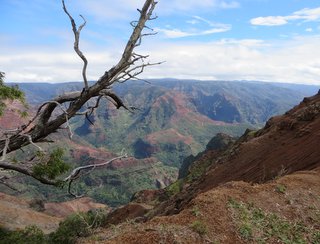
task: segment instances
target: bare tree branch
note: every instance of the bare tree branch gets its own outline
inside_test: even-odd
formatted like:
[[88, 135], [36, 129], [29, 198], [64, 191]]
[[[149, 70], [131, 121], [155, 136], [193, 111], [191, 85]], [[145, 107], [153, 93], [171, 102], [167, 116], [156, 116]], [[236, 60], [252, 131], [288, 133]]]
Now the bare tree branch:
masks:
[[[153, 19], [152, 14], [157, 3], [155, 0], [145, 0], [142, 9], [138, 11], [140, 15], [138, 21], [132, 22], [134, 27], [119, 61], [102, 75], [96, 82], [89, 86], [86, 75], [86, 70], [88, 61], [79, 48], [80, 33], [86, 24], [85, 18], [80, 15], [84, 22], [77, 28], [75, 21], [66, 8], [65, 1], [62, 0], [63, 10], [70, 20], [75, 38], [74, 49], [84, 63], [82, 71], [84, 85], [84, 89], [81, 91], [70, 92], [62, 94], [51, 100], [40, 105], [34, 116], [25, 124], [14, 130], [5, 130], [0, 137], [0, 169], [15, 171], [32, 177], [45, 184], [54, 185], [58, 185], [67, 180], [57, 181], [33, 174], [32, 167], [35, 162], [29, 164], [9, 162], [6, 158], [7, 154], [16, 150], [21, 149], [25, 146], [30, 145], [36, 146], [39, 151], [43, 149], [35, 143], [46, 141], [47, 136], [58, 131], [66, 123], [71, 138], [72, 132], [69, 123], [70, 118], [79, 115], [90, 116], [99, 105], [102, 98], [105, 98], [111, 101], [117, 109], [122, 107], [131, 112], [134, 108], [125, 104], [119, 96], [112, 91], [112, 85], [117, 82], [124, 82], [130, 79], [134, 80], [139, 79], [138, 75], [142, 73], [147, 66], [157, 65], [161, 63], [153, 63], [145, 62], [149, 55], [141, 55], [134, 52], [134, 49], [141, 44], [141, 38], [154, 34], [142, 33], [145, 28], [152, 30], [146, 24], [148, 21]], [[90, 165], [83, 168], [77, 168], [67, 177], [71, 188], [71, 182], [76, 179], [76, 173], [86, 169], [92, 169], [101, 165]], [[91, 101], [95, 101], [94, 105], [88, 106], [85, 112], [79, 112]], [[122, 155], [112, 160], [119, 158], [126, 157]], [[108, 164], [109, 161], [100, 166]]]
[[105, 166], [116, 160], [122, 159], [127, 157], [127, 155], [125, 154], [111, 159], [103, 163], [97, 164], [92, 164], [84, 166], [81, 166], [74, 169], [63, 181], [64, 182], [69, 182], [68, 187], [68, 192], [73, 196], [79, 198], [77, 197], [82, 197], [83, 195], [80, 196], [73, 193], [72, 194], [71, 187], [71, 186], [73, 182], [74, 181], [81, 177], [81, 172], [85, 170], [89, 170], [91, 171], [95, 169], [96, 168]]
[[[92, 164], [84, 166], [81, 166], [74, 169], [72, 171], [69, 175], [62, 180], [51, 180], [38, 175], [33, 172], [30, 168], [21, 163], [14, 164], [7, 162], [0, 161], [0, 166], [2, 169], [9, 170], [13, 170], [32, 177], [37, 180], [44, 184], [58, 186], [62, 186], [67, 183], [68, 183], [68, 193], [73, 196], [76, 197], [82, 197], [73, 193], [72, 194], [71, 187], [73, 182], [83, 176], [82, 171], [90, 170], [90, 172], [97, 168], [105, 166], [116, 160], [119, 160], [128, 157], [126, 153], [121, 155], [113, 158], [105, 162], [98, 164]], [[4, 184], [3, 181], [7, 177], [0, 177], [0, 183]]]
[[83, 81], [84, 81], [85, 89], [88, 89], [88, 83], [86, 75], [86, 71], [88, 63], [87, 59], [86, 58], [79, 48], [80, 35], [81, 31], [86, 24], [86, 22], [85, 18], [81, 15], [80, 16], [83, 20], [84, 21], [82, 25], [81, 24], [77, 30], [77, 28], [76, 24], [73, 18], [69, 13], [66, 8], [64, 0], [62, 0], [63, 8], [64, 11], [68, 16], [71, 22], [72, 28], [74, 35], [75, 39], [74, 46], [74, 50], [83, 61], [84, 63], [82, 71]]

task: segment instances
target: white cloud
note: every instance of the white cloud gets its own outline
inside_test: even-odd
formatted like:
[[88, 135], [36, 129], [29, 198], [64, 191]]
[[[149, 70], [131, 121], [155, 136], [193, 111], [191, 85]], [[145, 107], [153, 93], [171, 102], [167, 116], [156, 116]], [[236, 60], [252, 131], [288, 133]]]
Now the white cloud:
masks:
[[[55, 82], [78, 81], [82, 80], [81, 72], [83, 64], [79, 58], [72, 50], [64, 51], [36, 50], [31, 50], [23, 52], [9, 53], [0, 56], [0, 66], [6, 74], [6, 81], [31, 82]], [[120, 54], [114, 52], [112, 49], [104, 52], [98, 51], [86, 52], [85, 54], [89, 61], [88, 70], [88, 79], [96, 79], [103, 74], [104, 70], [113, 66]]]
[[320, 36], [315, 37], [301, 37], [291, 40], [279, 42], [268, 42], [260, 40], [241, 40], [227, 39], [209, 43], [173, 44], [159, 45], [150, 52], [150, 54], [153, 60], [166, 60], [165, 64], [152, 68], [143, 74], [147, 77], [170, 77], [194, 79], [246, 80], [253, 80], [297, 83], [312, 84], [316, 84], [320, 85], [320, 51], [318, 47]]
[[[193, 16], [193, 20], [189, 20], [186, 22], [194, 26], [191, 29], [183, 30], [175, 28], [170, 28], [170, 26], [169, 26], [165, 28], [155, 28], [156, 31], [161, 33], [165, 35], [168, 38], [178, 38], [194, 36], [210, 35], [211, 34], [225, 32], [231, 30], [231, 25], [225, 24], [217, 23], [210, 21], [198, 16]], [[204, 30], [202, 25], [200, 30], [199, 24], [205, 24], [205, 28]]]
[[138, 15], [137, 8], [141, 8], [143, 6], [144, 0], [138, 0], [134, 1], [128, 0], [119, 0], [115, 1], [107, 0], [94, 0], [96, 1], [88, 0], [82, 0], [80, 1], [73, 1], [70, 8], [77, 9], [78, 12], [83, 14], [86, 16], [87, 14], [91, 16], [98, 21], [104, 22], [112, 20], [131, 20]]
[[258, 17], [250, 20], [250, 22], [252, 25], [256, 25], [273, 26], [284, 25], [288, 23], [288, 22], [285, 17], [279, 16], [270, 16], [266, 17]]
[[[149, 37], [144, 40], [142, 45], [137, 52], [143, 54], [149, 54], [153, 61], [167, 61], [162, 65], [149, 68], [142, 76], [149, 77], [167, 77], [203, 79], [222, 79], [226, 80], [245, 79], [320, 84], [320, 51], [319, 47], [320, 36], [300, 37], [292, 40], [288, 35], [284, 40], [269, 42], [253, 39], [224, 39], [208, 43], [187, 41], [183, 39], [169, 43], [171, 40]], [[30, 46], [17, 45], [12, 36], [0, 35], [0, 68], [6, 72], [7, 81], [24, 81], [35, 82], [39, 81], [56, 82], [81, 80], [81, 74], [82, 62], [72, 50], [73, 38], [68, 26], [68, 36], [63, 30], [60, 34], [50, 29], [46, 31], [54, 33], [56, 37], [60, 35], [63, 41], [51, 43], [43, 46]], [[119, 60], [123, 46], [126, 38], [116, 36], [95, 30], [91, 32], [86, 30], [83, 34], [83, 38], [81, 42], [81, 48], [89, 60], [88, 75], [90, 79], [96, 79]], [[172, 38], [191, 36], [208, 35], [213, 33], [229, 31], [232, 25], [216, 23], [198, 16], [193, 16], [191, 20], [188, 20], [185, 29], [166, 26], [158, 29], [166, 36]], [[287, 16], [279, 16], [275, 18], [256, 20], [259, 24], [289, 22], [295, 20], [312, 21], [318, 18], [318, 9], [304, 9]], [[188, 8], [192, 6], [203, 7], [218, 3], [218, 1], [209, 0], [197, 1], [183, 1]], [[121, 0], [122, 5], [128, 2], [129, 6], [118, 6], [119, 10], [136, 12], [132, 6], [138, 3], [135, 1]], [[81, 2], [74, 0], [70, 0], [70, 7]], [[173, 0], [174, 4], [183, 2], [179, 0]], [[91, 1], [85, 0], [80, 4], [85, 3], [89, 4]], [[92, 35], [96, 32], [103, 37]], [[101, 8], [101, 15], [103, 15], [104, 7]], [[168, 4], [170, 1], [158, 1]], [[110, 0], [103, 1], [111, 4]], [[219, 1], [220, 6], [224, 1]], [[96, 38], [100, 41], [97, 45]], [[316, 27], [312, 30], [316, 32]], [[80, 13], [84, 12], [76, 10]]]
[[193, 11], [196, 9], [202, 9], [206, 10], [211, 9], [209, 10], [218, 9], [227, 9], [236, 8], [240, 7], [240, 3], [237, 1], [215, 0], [187, 0], [189, 1], [183, 0], [167, 0], [163, 1], [159, 1], [159, 11], [163, 13], [172, 13], [178, 11]]
[[[151, 58], [149, 62], [167, 61], [161, 65], [149, 67], [140, 77], [153, 78], [166, 77], [196, 79], [245, 80], [278, 81], [295, 83], [316, 84], [320, 85], [320, 51], [319, 47], [320, 36], [311, 36], [307, 37], [296, 37], [295, 39], [270, 42], [254, 39], [223, 39], [218, 41], [207, 43], [193, 42], [165, 43], [157, 41], [153, 37], [145, 41], [143, 46], [139, 47], [138, 53], [149, 54]], [[2, 52], [1, 47], [0, 66], [6, 73], [7, 81], [21, 81], [37, 82], [41, 81], [52, 82], [72, 81], [81, 80], [81, 74], [82, 62], [71, 50], [58, 52], [45, 50], [30, 50], [23, 52], [18, 51], [12, 52]], [[110, 68], [118, 61], [120, 54], [119, 48], [111, 47], [93, 51], [86, 52], [89, 61], [88, 74], [90, 80], [98, 79], [106, 69]]]
[[192, 35], [192, 33], [185, 32], [181, 30], [177, 29], [167, 29], [159, 28], [155, 28], [155, 31], [163, 33], [166, 37], [171, 38], [177, 38], [186, 37]]
[[293, 17], [297, 17], [296, 18], [305, 20], [310, 21], [315, 21], [320, 19], [320, 7], [318, 8], [309, 9], [311, 8], [305, 8], [299, 11], [294, 12]]
[[190, 24], [194, 25], [199, 23], [199, 21], [195, 19], [190, 20], [186, 21], [189, 25]]
[[307, 8], [297, 11], [290, 15], [284, 16], [275, 16], [259, 17], [251, 19], [250, 22], [253, 25], [274, 26], [280, 25], [284, 25], [289, 23], [289, 21], [299, 20], [306, 21], [319, 21], [320, 19], [320, 7], [318, 8], [312, 8], [314, 9]]
[[313, 28], [306, 28], [305, 31], [308, 32], [313, 32]]
[[155, 31], [163, 33], [167, 38], [178, 38], [194, 36], [208, 35], [211, 34], [225, 32], [230, 30], [231, 28], [228, 26], [224, 26], [226, 27], [214, 28], [209, 29], [202, 31], [194, 31], [190, 32], [184, 31], [177, 29], [171, 29], [155, 28]]
[[[116, 0], [118, 1], [110, 0], [84, 0], [78, 1], [74, 0], [70, 0], [68, 4], [70, 7], [70, 11], [77, 8], [77, 12], [82, 14], [87, 15], [93, 16], [94, 19], [104, 22], [117, 19], [120, 20], [131, 20], [135, 17], [137, 13], [136, 8], [142, 8], [145, 1], [143, 0]], [[166, 14], [170, 14], [179, 12], [184, 11], [224, 9], [238, 8], [240, 5], [238, 1], [232, 0], [173, 0], [162, 0], [158, 2], [155, 12], [160, 16], [165, 16]]]

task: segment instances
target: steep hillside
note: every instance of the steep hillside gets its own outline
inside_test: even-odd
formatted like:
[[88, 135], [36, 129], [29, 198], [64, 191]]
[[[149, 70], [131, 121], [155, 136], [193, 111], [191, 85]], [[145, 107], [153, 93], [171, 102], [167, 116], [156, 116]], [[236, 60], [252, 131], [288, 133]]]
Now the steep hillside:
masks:
[[[305, 99], [298, 105], [283, 115], [271, 118], [261, 130], [255, 131], [247, 131], [241, 138], [234, 142], [231, 138], [221, 135], [213, 139], [205, 152], [199, 155], [187, 165], [187, 173], [177, 182], [161, 191], [144, 191], [136, 195], [130, 205], [111, 213], [112, 221], [121, 224], [114, 228], [103, 228], [98, 230], [93, 238], [104, 243], [155, 243], [159, 242], [172, 243], [301, 243], [320, 243], [320, 156], [319, 145], [320, 133], [320, 92], [316, 95]], [[148, 204], [143, 211], [139, 210], [141, 203]], [[82, 241], [82, 243], [93, 243], [89, 238]], [[204, 166], [200, 174], [193, 172]], [[136, 220], [123, 222], [127, 218]]]
[[[97, 229], [92, 236], [78, 241], [78, 243], [121, 243], [125, 244], [182, 243], [222, 243], [226, 244], [243, 243], [320, 243], [320, 168], [319, 170], [299, 172], [292, 174], [266, 184], [251, 184], [243, 182], [230, 182], [197, 195], [176, 215], [155, 217], [148, 221], [143, 223], [132, 221], [125, 221], [119, 225]], [[125, 215], [130, 217], [130, 211]]]
[[301, 170], [311, 170], [320, 166], [320, 153], [318, 144], [320, 136], [320, 93], [312, 97], [306, 98], [298, 105], [283, 115], [274, 117], [268, 121], [263, 129], [256, 131], [249, 131], [231, 146], [226, 149], [221, 151], [209, 150], [199, 159], [194, 162], [194, 164], [206, 166], [202, 171], [204, 174], [188, 183], [180, 185], [179, 192], [175, 197], [170, 199], [168, 203], [163, 203], [156, 212], [160, 213], [173, 213], [181, 210], [185, 204], [200, 192], [204, 192], [224, 183], [237, 180], [258, 183], [262, 183], [287, 174]]

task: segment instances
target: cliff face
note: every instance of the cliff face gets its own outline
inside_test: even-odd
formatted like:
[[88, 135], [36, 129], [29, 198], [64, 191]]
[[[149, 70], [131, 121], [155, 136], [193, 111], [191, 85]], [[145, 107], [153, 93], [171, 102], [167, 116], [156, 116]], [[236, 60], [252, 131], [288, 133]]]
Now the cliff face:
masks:
[[320, 134], [320, 93], [312, 97], [306, 98], [298, 105], [283, 115], [274, 117], [268, 120], [264, 128], [255, 132], [249, 132], [238, 141], [226, 156], [221, 156], [213, 160], [213, 164], [208, 170], [205, 176], [201, 178], [202, 182], [198, 187], [204, 191], [222, 183], [234, 180], [241, 180], [258, 183], [263, 182], [300, 170], [311, 170], [320, 166], [320, 152], [319, 148]]
[[158, 206], [156, 212], [169, 214], [179, 212], [196, 194], [207, 191], [222, 184], [232, 181], [243, 181], [255, 183], [263, 183], [281, 176], [302, 170], [311, 170], [320, 166], [320, 153], [319, 149], [320, 133], [320, 93], [312, 97], [306, 98], [298, 105], [283, 115], [274, 117], [267, 121], [265, 127], [257, 131], [248, 131], [231, 146], [224, 150], [219, 152], [208, 150], [197, 160], [192, 163], [194, 165], [207, 163], [205, 173], [180, 187], [180, 192], [166, 203], [163, 203]]
[[[120, 224], [121, 232], [113, 236], [111, 229], [101, 229], [96, 233], [97, 239], [101, 239], [103, 243], [155, 243], [159, 242], [172, 243], [180, 242], [185, 243], [255, 243], [259, 242], [270, 243], [284, 242], [295, 243], [320, 243], [320, 203], [319, 199], [320, 189], [320, 153], [319, 149], [320, 133], [320, 93], [312, 97], [305, 98], [300, 104], [281, 116], [271, 118], [261, 130], [255, 131], [247, 131], [242, 137], [223, 148], [212, 146], [190, 162], [186, 176], [182, 177], [174, 184], [161, 191], [145, 191], [135, 196], [136, 204], [142, 203], [144, 198], [149, 207], [154, 206], [152, 210], [146, 209], [133, 217], [144, 223], [127, 222]], [[113, 220], [119, 217], [115, 223], [120, 223], [132, 216], [123, 214], [131, 210], [128, 206], [112, 214]], [[205, 164], [205, 170], [198, 175], [193, 172]], [[91, 243], [87, 239], [82, 243]], [[216, 146], [220, 143], [211, 143]], [[135, 203], [131, 203], [131, 208]]]

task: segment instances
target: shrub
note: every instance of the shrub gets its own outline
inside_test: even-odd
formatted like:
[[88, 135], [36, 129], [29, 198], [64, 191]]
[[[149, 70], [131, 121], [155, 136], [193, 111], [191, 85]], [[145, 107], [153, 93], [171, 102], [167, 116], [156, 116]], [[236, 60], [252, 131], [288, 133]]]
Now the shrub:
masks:
[[287, 186], [283, 185], [280, 184], [276, 186], [276, 192], [284, 194], [286, 191], [286, 187]]
[[202, 236], [208, 233], [206, 225], [202, 222], [198, 220], [194, 221], [191, 225], [191, 228], [201, 236]]
[[53, 233], [49, 234], [49, 243], [70, 244], [75, 243], [77, 238], [89, 236], [92, 232], [92, 229], [102, 225], [105, 221], [105, 214], [100, 210], [95, 211], [90, 211], [87, 213], [79, 213], [71, 215], [64, 220], [64, 221], [59, 224], [59, 228]]
[[34, 174], [40, 177], [47, 177], [50, 179], [54, 179], [58, 176], [70, 169], [70, 166], [63, 161], [64, 150], [61, 148], [55, 148], [49, 156], [48, 160], [44, 159], [46, 158], [44, 153], [42, 152], [38, 152], [37, 156], [40, 160], [40, 163], [36, 164], [33, 168], [33, 170]]
[[11, 243], [18, 244], [42, 244], [46, 243], [46, 238], [43, 232], [36, 226], [29, 226], [24, 229], [25, 230], [14, 231], [10, 232], [3, 229], [0, 229], [0, 243], [3, 244], [7, 244]]
[[178, 180], [165, 188], [166, 192], [168, 196], [172, 196], [180, 192], [183, 186], [183, 182], [182, 179], [180, 179]]

